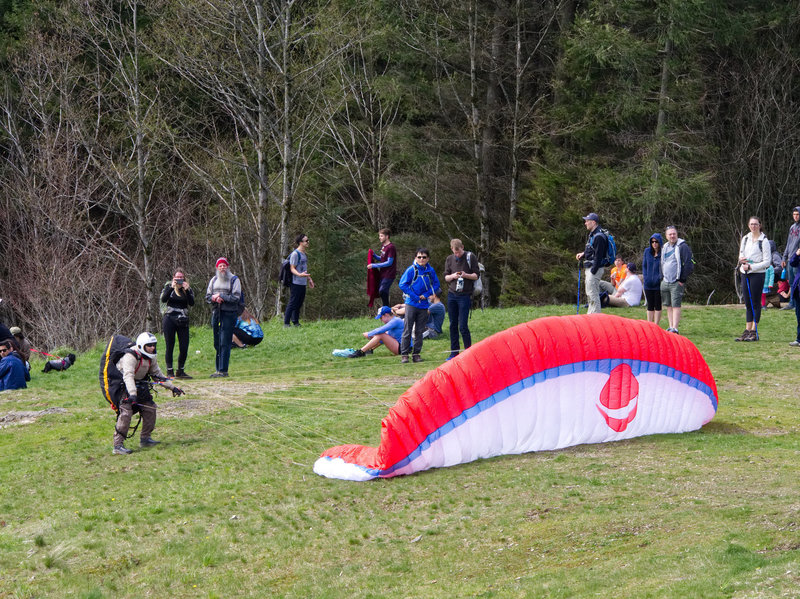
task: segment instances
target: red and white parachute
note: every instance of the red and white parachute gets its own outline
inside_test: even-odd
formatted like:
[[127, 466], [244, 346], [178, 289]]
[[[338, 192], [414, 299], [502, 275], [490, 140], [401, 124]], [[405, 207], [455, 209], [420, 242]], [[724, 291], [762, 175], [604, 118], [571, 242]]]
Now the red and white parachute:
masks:
[[518, 325], [487, 338], [429, 373], [405, 392], [383, 420], [379, 448], [347, 444], [326, 450], [314, 465], [314, 471], [322, 476], [358, 481], [408, 474], [436, 467], [444, 467], [499, 455], [556, 449], [579, 444], [615, 441], [649, 434], [686, 432], [698, 429], [714, 417], [718, 401], [715, 381], [699, 350], [685, 337], [668, 333], [652, 323], [604, 314], [544, 318]]

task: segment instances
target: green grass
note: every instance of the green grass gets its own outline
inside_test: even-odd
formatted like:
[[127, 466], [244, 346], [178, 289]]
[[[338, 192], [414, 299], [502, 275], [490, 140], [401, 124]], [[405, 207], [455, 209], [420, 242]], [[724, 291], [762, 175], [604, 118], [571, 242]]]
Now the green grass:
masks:
[[[356, 483], [320, 478], [310, 468], [321, 451], [338, 443], [378, 444], [381, 420], [398, 395], [444, 358], [448, 343], [444, 338], [424, 344], [425, 363], [403, 366], [383, 351], [359, 360], [332, 358], [331, 349], [360, 345], [360, 333], [374, 327], [373, 319], [310, 323], [285, 331], [276, 319], [265, 327], [266, 340], [260, 347], [233, 352], [230, 380], [209, 380], [214, 356], [208, 329], [193, 329], [188, 370], [198, 378], [185, 383], [185, 399], [159, 394], [158, 447], [129, 455], [111, 456], [113, 415], [99, 394], [97, 379], [98, 350], [80, 356], [75, 366], [64, 373], [41, 374], [38, 361], [29, 390], [0, 393], [0, 416], [58, 408], [29, 423], [0, 428], [0, 597], [208, 597], [796, 597], [800, 576], [798, 475], [800, 470], [800, 413], [796, 404], [800, 353], [786, 344], [795, 337], [794, 313], [767, 310], [761, 322], [761, 343], [733, 343], [743, 326], [742, 308], [686, 307], [681, 329], [704, 353], [718, 382], [720, 401], [716, 418], [700, 431], [492, 459], [393, 479]], [[567, 306], [474, 312], [470, 325], [475, 339], [535, 317], [574, 312]], [[641, 319], [645, 312], [635, 308], [623, 313]]]

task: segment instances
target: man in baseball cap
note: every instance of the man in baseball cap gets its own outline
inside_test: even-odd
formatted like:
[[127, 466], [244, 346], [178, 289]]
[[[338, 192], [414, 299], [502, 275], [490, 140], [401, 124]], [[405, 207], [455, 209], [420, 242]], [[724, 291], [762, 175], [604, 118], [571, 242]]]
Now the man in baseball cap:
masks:
[[589, 234], [584, 251], [576, 254], [576, 259], [583, 262], [585, 277], [585, 288], [588, 304], [588, 314], [601, 312], [600, 295], [600, 282], [604, 273], [604, 266], [602, 260], [605, 258], [609, 240], [599, 227], [599, 218], [596, 213], [592, 212], [583, 217], [584, 224]]

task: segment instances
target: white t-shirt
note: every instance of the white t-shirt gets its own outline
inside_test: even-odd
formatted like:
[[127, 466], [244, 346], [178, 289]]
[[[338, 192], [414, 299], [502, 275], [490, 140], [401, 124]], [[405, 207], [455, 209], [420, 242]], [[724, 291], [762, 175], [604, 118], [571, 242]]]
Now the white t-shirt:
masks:
[[617, 291], [621, 293], [620, 294], [631, 307], [638, 306], [641, 302], [643, 291], [643, 285], [638, 275], [628, 272], [627, 276], [620, 284]]

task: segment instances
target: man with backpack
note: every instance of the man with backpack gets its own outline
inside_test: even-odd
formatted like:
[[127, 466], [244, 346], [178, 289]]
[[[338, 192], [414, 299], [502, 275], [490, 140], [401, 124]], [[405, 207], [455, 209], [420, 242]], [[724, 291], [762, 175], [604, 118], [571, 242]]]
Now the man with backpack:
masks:
[[444, 279], [448, 283], [447, 308], [450, 324], [450, 353], [447, 358], [448, 361], [458, 355], [460, 350], [459, 343], [459, 332], [463, 340], [465, 350], [471, 346], [471, 334], [468, 326], [468, 322], [472, 301], [472, 296], [475, 283], [480, 273], [477, 258], [470, 252], [465, 251], [463, 242], [457, 238], [451, 240], [450, 245], [452, 254], [446, 258], [444, 273]]
[[210, 378], [227, 377], [234, 328], [238, 318], [242, 293], [241, 283], [238, 277], [229, 272], [229, 264], [226, 258], [220, 257], [216, 263], [216, 274], [209, 281], [206, 294], [206, 302], [213, 306], [211, 323], [216, 354], [215, 371]]
[[584, 251], [576, 254], [576, 259], [584, 263], [585, 288], [588, 304], [588, 314], [601, 312], [600, 293], [600, 282], [604, 273], [604, 268], [614, 262], [615, 256], [608, 257], [609, 243], [608, 235], [599, 227], [599, 216], [595, 213], [591, 213], [583, 218], [585, 226], [589, 234]]
[[284, 316], [284, 328], [292, 326], [299, 327], [299, 314], [305, 299], [306, 291], [308, 287], [313, 289], [315, 285], [308, 271], [308, 264], [307, 251], [309, 244], [309, 239], [307, 235], [299, 234], [295, 240], [297, 248], [289, 255], [289, 266], [292, 276], [292, 281], [290, 289], [290, 298]]
[[[151, 437], [156, 421], [157, 406], [153, 400], [148, 379], [153, 379], [173, 391], [173, 395], [181, 395], [185, 393], [164, 376], [157, 363], [156, 354], [157, 338], [149, 332], [143, 332], [138, 336], [134, 345], [127, 347], [116, 352], [112, 351], [114, 340], [110, 343], [106, 353], [106, 362], [101, 361], [100, 381], [105, 396], [117, 409], [117, 421], [115, 425], [113, 455], [126, 455], [133, 452], [124, 446], [124, 442], [128, 437], [132, 415], [137, 412], [141, 415], [142, 429], [140, 435], [140, 445], [143, 449], [160, 443]], [[126, 341], [130, 344], [128, 338], [120, 338]]]
[[669, 225], [665, 230], [666, 242], [663, 248], [660, 266], [662, 275], [661, 288], [662, 305], [666, 308], [669, 325], [666, 332], [678, 333], [678, 327], [681, 317], [681, 310], [682, 298], [685, 292], [686, 281], [693, 271], [694, 264], [691, 249], [684, 239], [678, 237], [676, 226]]

